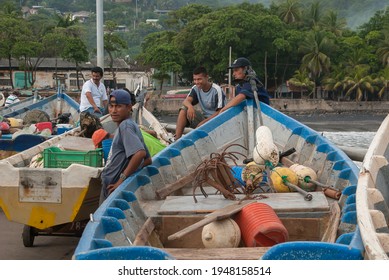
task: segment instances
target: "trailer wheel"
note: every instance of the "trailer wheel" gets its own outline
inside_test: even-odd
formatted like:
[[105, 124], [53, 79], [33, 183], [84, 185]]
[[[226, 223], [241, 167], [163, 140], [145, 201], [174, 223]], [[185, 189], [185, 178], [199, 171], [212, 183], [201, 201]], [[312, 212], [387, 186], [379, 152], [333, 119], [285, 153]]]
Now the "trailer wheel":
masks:
[[24, 225], [23, 230], [22, 237], [23, 241], [23, 245], [26, 247], [32, 247], [33, 245], [36, 234], [35, 235], [35, 230], [34, 228], [30, 226]]

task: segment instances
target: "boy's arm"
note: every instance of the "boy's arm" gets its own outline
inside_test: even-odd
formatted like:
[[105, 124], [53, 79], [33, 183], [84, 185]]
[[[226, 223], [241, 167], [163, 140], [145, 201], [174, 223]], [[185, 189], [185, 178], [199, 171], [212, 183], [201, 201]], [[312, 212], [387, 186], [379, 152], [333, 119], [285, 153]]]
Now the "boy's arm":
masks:
[[192, 106], [193, 98], [194, 97], [189, 96], [188, 95], [184, 101], [183, 100], [183, 105], [188, 108], [187, 113], [187, 119], [189, 120], [193, 120], [195, 116], [195, 110], [193, 104]]
[[239, 104], [244, 100], [246, 99], [246, 96], [243, 94], [237, 94], [234, 98], [229, 101], [226, 106], [222, 108], [219, 112], [220, 113], [221, 113], [230, 108]]
[[221, 107], [220, 109], [217, 109], [217, 111], [209, 117], [201, 121], [197, 126], [198, 127], [202, 125], [218, 115], [221, 111]]
[[[123, 171], [122, 174], [124, 174], [126, 178], [127, 177], [131, 176], [139, 167], [142, 163], [146, 156], [146, 151], [144, 150], [140, 150], [133, 154], [127, 166]], [[108, 185], [107, 189], [109, 194], [113, 192], [125, 179], [119, 178], [119, 180], [114, 184], [112, 184]]]

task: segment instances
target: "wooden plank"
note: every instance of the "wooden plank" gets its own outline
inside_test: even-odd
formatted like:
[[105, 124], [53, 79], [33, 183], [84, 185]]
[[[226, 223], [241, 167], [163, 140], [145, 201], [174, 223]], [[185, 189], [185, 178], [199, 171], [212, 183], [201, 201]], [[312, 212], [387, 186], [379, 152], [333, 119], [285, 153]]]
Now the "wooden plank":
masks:
[[328, 226], [323, 236], [321, 241], [335, 243], [337, 236], [337, 230], [339, 226], [341, 214], [341, 210], [337, 202], [333, 202], [330, 208], [331, 212], [331, 216], [329, 222], [328, 221]]
[[168, 240], [173, 240], [178, 239], [187, 234], [193, 231], [214, 221], [225, 219], [238, 212], [244, 207], [250, 204], [256, 202], [254, 201], [243, 201], [243, 202], [239, 204], [235, 202], [235, 203], [227, 206], [221, 209], [215, 211], [210, 214], [206, 215], [204, 219], [183, 229], [176, 233], [168, 237]]
[[83, 151], [87, 151], [94, 150], [95, 148], [92, 139], [83, 137], [71, 136], [67, 136], [58, 141], [57, 145], [59, 145], [65, 149], [66, 150]]
[[[298, 193], [269, 193], [263, 194], [267, 197], [256, 201], [267, 204], [273, 208], [277, 213], [286, 212], [324, 212], [329, 211], [329, 204], [323, 192], [311, 192], [313, 198], [311, 201], [307, 201]], [[210, 195], [206, 198], [202, 197], [197, 197], [199, 203], [195, 203], [192, 196], [168, 196], [163, 204], [158, 211], [158, 214], [165, 215], [188, 214], [209, 213], [232, 204], [236, 203], [236, 201], [228, 200], [221, 195]], [[243, 198], [245, 195], [237, 195], [238, 199]]]
[[155, 228], [154, 224], [151, 219], [152, 218], [148, 218], [143, 225], [136, 236], [135, 239], [133, 243], [134, 246], [142, 246], [147, 245], [149, 236], [154, 229]]
[[191, 248], [187, 249], [175, 248], [164, 248], [163, 250], [174, 257], [175, 259], [182, 260], [257, 260], [261, 258], [267, 251], [270, 247], [241, 247], [239, 248], [203, 248], [195, 249]]
[[161, 199], [164, 199], [173, 192], [178, 190], [190, 183], [194, 180], [195, 176], [195, 172], [193, 172], [183, 177], [177, 181], [162, 188], [156, 191], [157, 196]]

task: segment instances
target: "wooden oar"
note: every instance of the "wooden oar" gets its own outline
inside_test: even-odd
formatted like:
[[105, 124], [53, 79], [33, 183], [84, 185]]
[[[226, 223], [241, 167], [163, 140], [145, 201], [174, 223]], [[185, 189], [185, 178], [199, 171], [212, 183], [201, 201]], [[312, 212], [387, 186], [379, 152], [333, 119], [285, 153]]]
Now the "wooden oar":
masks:
[[189, 233], [214, 221], [225, 219], [238, 212], [244, 207], [252, 203], [254, 203], [257, 201], [243, 201], [243, 202], [230, 205], [223, 208], [217, 210], [212, 213], [205, 216], [204, 219], [183, 229], [176, 233], [169, 236], [167, 240], [175, 240], [180, 238]]

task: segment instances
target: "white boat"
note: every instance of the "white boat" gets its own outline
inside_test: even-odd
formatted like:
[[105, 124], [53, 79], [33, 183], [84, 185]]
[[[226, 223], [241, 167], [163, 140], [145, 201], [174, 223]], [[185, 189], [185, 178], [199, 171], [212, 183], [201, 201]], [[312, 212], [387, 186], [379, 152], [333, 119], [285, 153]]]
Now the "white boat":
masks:
[[[16, 102], [7, 106], [0, 107], [0, 115], [4, 115], [9, 114], [13, 112], [28, 106], [38, 101], [41, 97], [37, 95], [35, 95], [26, 98], [18, 102]], [[7, 100], [5, 99], [6, 98], [2, 99], [2, 96], [0, 96], [0, 100]], [[0, 102], [1, 105], [1, 101]]]
[[389, 210], [388, 206], [389, 202], [389, 116], [387, 116], [382, 123], [377, 132], [365, 156], [359, 176], [355, 202], [354, 206], [357, 210], [357, 218], [363, 243], [365, 250], [365, 259], [374, 260], [389, 260]]
[[[26, 118], [33, 123], [39, 122], [39, 119], [44, 118], [46, 122], [54, 121], [63, 113], [70, 113], [69, 121], [73, 127], [79, 120], [80, 115], [79, 110], [79, 104], [65, 93], [59, 92], [45, 99], [41, 99], [35, 102], [31, 102], [35, 97], [28, 102], [22, 101], [11, 105], [10, 108], [5, 108], [0, 113], [4, 117], [9, 118], [22, 119]], [[3, 134], [0, 139], [0, 150], [5, 156], [0, 155], [0, 159], [6, 158], [8, 154], [14, 154], [25, 150], [45, 141], [53, 136], [51, 135], [31, 134], [30, 132], [27, 133], [21, 133], [16, 136], [11, 134]]]
[[[86, 227], [73, 256], [75, 260], [96, 259], [302, 259], [361, 259], [363, 251], [356, 222], [356, 212], [348, 208], [349, 198], [355, 196], [358, 168], [342, 151], [316, 132], [265, 104], [261, 104], [261, 114], [252, 101], [244, 101], [182, 137], [153, 158], [153, 164], [144, 168], [121, 184], [94, 213]], [[319, 184], [331, 185], [342, 193], [339, 200], [326, 197], [323, 191], [309, 192], [265, 193], [260, 202], [272, 207], [287, 230], [289, 237], [287, 241], [272, 246], [246, 247], [241, 244], [236, 248], [206, 248], [202, 241], [202, 232], [197, 223], [225, 217], [219, 212], [236, 210], [239, 206], [236, 201], [227, 199], [222, 194], [215, 194], [215, 190], [208, 184], [203, 185], [203, 190], [209, 195], [205, 198], [194, 180], [199, 168], [210, 159], [210, 155], [220, 154], [227, 148], [231, 151], [243, 154], [235, 160], [240, 163], [243, 159], [252, 157], [255, 145], [255, 132], [261, 123], [261, 117], [264, 123], [272, 132], [274, 141], [279, 150], [285, 152], [292, 148], [297, 151], [283, 161], [303, 164], [311, 168], [317, 173]], [[244, 198], [243, 194], [236, 194], [236, 198]], [[235, 164], [229, 159], [230, 166]], [[193, 192], [198, 202], [194, 201]]]
[[[82, 128], [78, 127], [73, 129], [0, 161], [0, 206], [9, 221], [24, 224], [23, 237], [23, 244], [27, 247], [33, 246], [35, 237], [39, 235], [77, 235], [81, 234], [89, 217], [98, 207], [101, 188], [100, 176], [103, 169], [102, 155], [102, 149], [95, 149], [91, 139], [76, 136]], [[107, 114], [100, 119], [104, 129], [110, 133], [114, 133], [116, 126]], [[144, 108], [142, 112], [147, 114], [142, 119], [143, 124], [149, 128], [153, 129], [154, 118], [149, 119], [148, 111]], [[59, 145], [68, 150], [64, 152], [56, 151], [44, 153], [45, 149]], [[49, 167], [43, 168], [37, 159], [42, 154]], [[159, 134], [169, 135], [158, 126]]]

